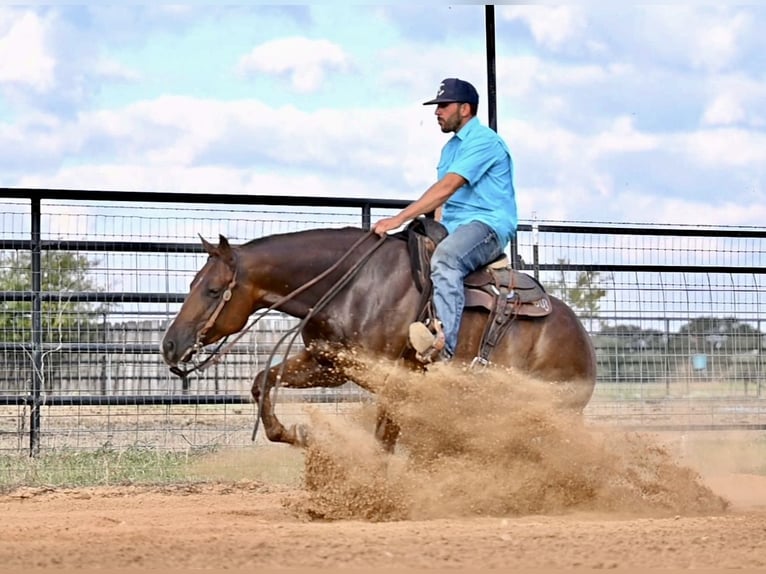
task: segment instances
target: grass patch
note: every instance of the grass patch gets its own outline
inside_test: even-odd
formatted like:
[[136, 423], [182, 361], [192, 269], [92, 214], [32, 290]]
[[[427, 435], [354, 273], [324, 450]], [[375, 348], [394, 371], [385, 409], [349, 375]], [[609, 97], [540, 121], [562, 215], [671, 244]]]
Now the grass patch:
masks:
[[634, 382], [615, 383], [611, 382], [598, 382], [594, 390], [594, 399], [621, 400], [679, 398], [693, 399], [722, 398], [742, 399], [749, 398], [760, 398], [763, 393], [763, 389], [753, 382], [747, 383], [740, 381], [712, 380], [699, 381], [681, 380], [646, 382], [642, 383]]
[[23, 454], [0, 454], [0, 492], [20, 487], [79, 487], [136, 484], [161, 484], [215, 481], [255, 480], [274, 484], [299, 485], [302, 479], [303, 451], [289, 447], [267, 446], [240, 449], [169, 451], [140, 446], [117, 449], [106, 446], [95, 450], [67, 449], [45, 452], [33, 457]]
[[719, 474], [738, 473], [766, 475], [766, 432], [758, 431], [730, 431], [673, 433], [659, 433], [683, 460], [705, 474]]
[[120, 450], [108, 448], [100, 448], [92, 451], [76, 450], [65, 450], [42, 453], [35, 457], [24, 455], [0, 455], [0, 489], [6, 490], [21, 486], [76, 487], [83, 486], [99, 486], [123, 484], [181, 482], [186, 480], [186, 470], [189, 460], [189, 453], [167, 452], [141, 447], [133, 447]]
[[305, 459], [305, 454], [302, 449], [280, 444], [268, 444], [255, 447], [234, 448], [222, 449], [202, 454], [190, 460], [187, 468], [189, 476], [196, 480], [211, 480], [228, 481], [253, 480], [271, 484], [298, 486], [302, 484]]

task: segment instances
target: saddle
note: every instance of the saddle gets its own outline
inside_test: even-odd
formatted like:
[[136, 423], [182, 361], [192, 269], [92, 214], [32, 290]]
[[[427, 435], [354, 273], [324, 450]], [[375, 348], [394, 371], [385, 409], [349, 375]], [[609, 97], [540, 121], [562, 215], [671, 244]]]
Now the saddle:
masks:
[[[552, 309], [549, 297], [542, 285], [533, 277], [514, 269], [504, 254], [496, 260], [468, 275], [464, 280], [465, 307], [482, 309], [488, 311], [487, 321], [475, 360], [483, 364], [488, 363], [490, 354], [506, 333], [512, 321], [518, 317], [538, 318], [548, 315]], [[432, 314], [430, 302], [432, 288], [430, 277], [430, 258], [437, 244], [448, 235], [443, 225], [430, 218], [422, 217], [413, 220], [401, 234], [408, 242], [413, 278], [422, 295], [420, 321]]]

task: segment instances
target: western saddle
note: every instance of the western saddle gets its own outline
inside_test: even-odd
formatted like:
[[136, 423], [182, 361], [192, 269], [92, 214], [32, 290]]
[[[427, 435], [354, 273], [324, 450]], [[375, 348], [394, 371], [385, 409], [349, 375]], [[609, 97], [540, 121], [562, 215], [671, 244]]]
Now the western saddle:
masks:
[[[551, 313], [551, 302], [542, 285], [534, 278], [513, 268], [505, 253], [496, 260], [468, 275], [464, 280], [465, 308], [479, 308], [489, 312], [475, 362], [488, 365], [491, 353], [504, 336], [513, 320], [520, 316], [531, 317], [541, 317]], [[413, 278], [422, 295], [420, 308], [419, 321], [434, 317], [431, 301], [432, 287], [430, 279], [430, 258], [436, 246], [448, 234], [443, 226], [428, 216], [414, 219], [398, 236], [407, 241], [411, 258]]]

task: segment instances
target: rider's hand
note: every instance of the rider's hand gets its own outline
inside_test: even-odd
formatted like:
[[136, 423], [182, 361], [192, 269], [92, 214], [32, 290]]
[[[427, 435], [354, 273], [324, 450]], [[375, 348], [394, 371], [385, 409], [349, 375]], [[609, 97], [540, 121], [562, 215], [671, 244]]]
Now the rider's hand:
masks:
[[393, 217], [385, 218], [380, 220], [373, 225], [372, 230], [377, 234], [381, 236], [385, 235], [389, 231], [397, 228], [401, 226], [403, 222], [399, 218], [395, 216]]

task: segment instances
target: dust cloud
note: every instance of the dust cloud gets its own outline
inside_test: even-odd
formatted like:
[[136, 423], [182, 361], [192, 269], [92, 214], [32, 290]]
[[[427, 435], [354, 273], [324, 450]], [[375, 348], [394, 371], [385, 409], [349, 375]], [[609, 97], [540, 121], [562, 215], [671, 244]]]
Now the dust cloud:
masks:
[[393, 456], [384, 452], [374, 437], [375, 407], [367, 406], [347, 418], [311, 412], [312, 442], [305, 455], [305, 498], [291, 503], [295, 511], [314, 519], [413, 520], [481, 516], [555, 515], [578, 511], [636, 516], [710, 515], [725, 511], [729, 503], [704, 485], [695, 470], [677, 464], [669, 452], [646, 435], [622, 430], [587, 427], [580, 414], [556, 408], [561, 387], [500, 368], [473, 370], [441, 364], [426, 373], [414, 373], [383, 363], [367, 362], [364, 368], [366, 379], [380, 402], [402, 430]]

